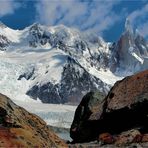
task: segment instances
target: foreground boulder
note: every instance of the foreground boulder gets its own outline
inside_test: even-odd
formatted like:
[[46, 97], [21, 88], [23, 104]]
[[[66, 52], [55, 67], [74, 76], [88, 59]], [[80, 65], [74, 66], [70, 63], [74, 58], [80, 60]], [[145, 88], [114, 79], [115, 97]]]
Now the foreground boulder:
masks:
[[67, 145], [47, 127], [46, 123], [41, 119], [37, 116], [28, 112], [24, 109], [20, 107], [13, 103], [10, 99], [5, 96], [1, 94], [0, 95], [0, 147], [4, 147], [8, 148], [13, 147], [52, 147], [56, 148], [61, 147], [67, 147]]
[[[138, 129], [141, 135], [148, 133], [148, 116], [147, 118], [148, 112], [148, 70], [141, 72], [132, 76], [127, 77], [122, 80], [117, 82], [112, 88], [108, 94], [105, 99], [99, 99], [94, 92], [89, 93], [84, 97], [76, 110], [75, 115], [70, 131], [70, 135], [74, 142], [87, 142], [98, 139], [99, 135], [105, 133], [110, 133], [106, 136], [108, 141], [116, 141], [111, 139], [109, 135], [117, 135], [125, 131], [133, 129]], [[123, 138], [120, 138], [120, 142], [121, 140]]]

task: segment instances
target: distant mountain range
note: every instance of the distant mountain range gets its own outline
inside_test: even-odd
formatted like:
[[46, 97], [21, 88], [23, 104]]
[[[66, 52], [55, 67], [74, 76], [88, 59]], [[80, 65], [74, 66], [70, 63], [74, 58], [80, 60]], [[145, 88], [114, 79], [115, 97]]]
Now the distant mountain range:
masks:
[[29, 101], [30, 97], [36, 100], [39, 100], [44, 103], [70, 103], [74, 104], [80, 102], [81, 98], [89, 91], [99, 90], [104, 96], [108, 92], [110, 88], [116, 81], [121, 79], [124, 77], [146, 69], [148, 69], [148, 43], [138, 31], [134, 31], [127, 18], [125, 25], [125, 29], [118, 41], [115, 43], [110, 43], [106, 42], [100, 37], [92, 33], [81, 32], [78, 30], [61, 25], [59, 26], [53, 26], [49, 27], [38, 24], [34, 24], [22, 30], [14, 30], [1, 23], [0, 24], [0, 92], [13, 98], [21, 100]]

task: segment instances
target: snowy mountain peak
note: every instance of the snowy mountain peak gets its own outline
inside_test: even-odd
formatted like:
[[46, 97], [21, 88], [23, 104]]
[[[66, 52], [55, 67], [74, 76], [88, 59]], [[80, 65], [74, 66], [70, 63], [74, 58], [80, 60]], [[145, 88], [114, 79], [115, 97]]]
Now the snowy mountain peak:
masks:
[[116, 73], [117, 75], [121, 75], [126, 76], [134, 73], [139, 71], [147, 69], [148, 65], [147, 63], [148, 61], [148, 49], [147, 42], [144, 38], [139, 32], [138, 30], [135, 31], [132, 26], [129, 19], [127, 17], [125, 24], [125, 30], [118, 41], [114, 48], [114, 50], [112, 54], [112, 61], [111, 67], [112, 71]]
[[133, 34], [133, 28], [129, 19], [130, 18], [126, 18], [125, 25], [125, 32], [127, 32]]
[[0, 21], [0, 28], [7, 28], [7, 27], [4, 23]]
[[37, 29], [41, 27], [41, 24], [39, 23], [34, 23], [30, 26], [28, 27], [31, 29]]
[[[5, 94], [11, 96], [12, 92], [20, 92], [20, 95], [28, 95], [35, 99], [39, 99], [43, 102], [50, 103], [58, 103], [79, 102], [82, 96], [87, 92], [91, 90], [99, 90], [103, 93], [107, 93], [113, 83], [123, 77], [148, 68], [148, 48], [145, 39], [139, 35], [136, 37], [131, 26], [129, 19], [127, 19], [125, 25], [125, 31], [117, 43], [115, 44], [105, 42], [101, 37], [93, 33], [87, 32], [82, 32], [76, 29], [67, 27], [63, 25], [55, 26], [46, 26], [36, 23], [22, 30], [14, 30], [8, 27], [0, 30], [0, 54], [0, 92], [5, 92]], [[17, 94], [13, 94], [17, 98], [21, 98]], [[11, 80], [10, 83], [6, 81]]]

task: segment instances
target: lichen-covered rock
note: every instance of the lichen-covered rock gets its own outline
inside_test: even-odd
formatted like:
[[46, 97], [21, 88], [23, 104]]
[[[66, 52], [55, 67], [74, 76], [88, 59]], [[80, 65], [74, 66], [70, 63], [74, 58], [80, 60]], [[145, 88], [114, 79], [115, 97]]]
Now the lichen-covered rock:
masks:
[[101, 141], [102, 144], [110, 144], [114, 143], [115, 139], [111, 134], [107, 133], [103, 133], [99, 135], [99, 139], [97, 140]]
[[[138, 142], [142, 142], [140, 140], [142, 140], [142, 137], [141, 133], [137, 130], [134, 129], [134, 130], [127, 131], [123, 132], [118, 136], [114, 139], [117, 139], [115, 141], [115, 145], [118, 146], [124, 146], [128, 144], [130, 144], [134, 142], [134, 143]], [[134, 141], [136, 137], [137, 138], [138, 137], [139, 135], [139, 139], [141, 136], [141, 139], [138, 141]]]
[[148, 142], [148, 132], [147, 134], [143, 134], [142, 137], [142, 142]]
[[139, 103], [144, 101], [148, 101], [148, 70], [141, 72], [135, 75], [128, 77], [127, 77], [121, 81], [117, 82], [111, 90], [108, 95], [106, 99], [106, 102], [107, 106], [106, 111], [109, 112], [113, 110], [117, 110], [126, 107], [130, 108], [133, 105], [139, 102]]
[[53, 147], [62, 147], [64, 148], [68, 146], [59, 138], [59, 137], [55, 135], [53, 131], [49, 129], [45, 122], [37, 116], [28, 112], [24, 109], [20, 107], [13, 103], [10, 99], [5, 96], [1, 94], [0, 95], [0, 147], [4, 147], [8, 148], [13, 147]]
[[105, 98], [100, 100], [98, 96], [94, 97], [94, 93], [88, 93], [82, 100], [80, 104], [76, 110], [74, 120], [71, 126], [70, 134], [74, 142], [86, 142], [94, 140], [96, 140], [100, 134], [105, 133], [109, 133], [112, 135], [117, 135], [125, 131], [126, 131], [137, 128], [142, 134], [147, 133], [148, 133], [148, 102], [148, 70], [141, 72], [132, 76], [127, 77], [120, 81], [116, 83], [115, 84]]

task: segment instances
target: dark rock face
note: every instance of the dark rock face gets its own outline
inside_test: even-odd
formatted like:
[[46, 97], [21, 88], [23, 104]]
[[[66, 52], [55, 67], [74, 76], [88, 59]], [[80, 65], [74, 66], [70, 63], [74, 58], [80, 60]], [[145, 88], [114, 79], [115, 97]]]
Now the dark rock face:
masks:
[[76, 110], [73, 122], [71, 126], [70, 133], [71, 138], [76, 142], [86, 142], [90, 141], [95, 140], [95, 139], [98, 135], [98, 131], [96, 131], [97, 122], [100, 117], [101, 116], [103, 111], [103, 107], [104, 101], [103, 102], [104, 97], [98, 92], [91, 92], [87, 94], [83, 97], [83, 98]]
[[[126, 78], [116, 83], [115, 84], [114, 86], [110, 91], [107, 96], [104, 100], [100, 100], [99, 98], [95, 97], [94, 96], [95, 93], [88, 93], [82, 100], [80, 104], [76, 110], [74, 120], [71, 127], [70, 134], [72, 138], [75, 142], [85, 142], [89, 141], [94, 140], [98, 137], [99, 134], [104, 133], [109, 133], [113, 135], [115, 135], [128, 130], [137, 128], [142, 134], [148, 132], [148, 117], [147, 119], [148, 111], [148, 70], [142, 72], [132, 76]], [[89, 108], [89, 107], [91, 103], [92, 108]], [[94, 101], [89, 101], [91, 100], [96, 100]]]
[[46, 32], [46, 31], [42, 29], [38, 23], [33, 24], [30, 28], [29, 33], [30, 36], [29, 45], [31, 47], [37, 48], [36, 47], [39, 45], [44, 45], [49, 42], [50, 38], [50, 34]]
[[65, 103], [66, 101], [64, 102], [59, 95], [58, 89], [58, 85], [53, 85], [52, 83], [48, 82], [48, 83], [41, 86], [36, 85], [31, 88], [26, 94], [30, 96], [34, 99], [40, 98], [39, 99], [44, 103], [51, 103], [56, 104], [61, 103]]
[[0, 95], [0, 143], [0, 147], [4, 147], [8, 148], [13, 147], [19, 148], [17, 147], [54, 147], [56, 148], [61, 147], [66, 148], [67, 146], [59, 137], [55, 135], [53, 131], [49, 129], [45, 122], [37, 116], [32, 114], [28, 112], [24, 109], [20, 107], [13, 103], [10, 99], [5, 96], [1, 94]]
[[30, 71], [23, 74], [19, 76], [18, 80], [22, 80], [20, 79], [25, 78], [26, 80], [33, 79], [35, 78], [33, 77], [35, 69], [33, 67]]
[[61, 81], [59, 84], [54, 84], [50, 82], [47, 83], [41, 86], [40, 85], [36, 85], [31, 88], [27, 93], [27, 95], [31, 96], [33, 99], [37, 99], [38, 98], [44, 103], [75, 103], [73, 104], [80, 102], [81, 99], [84, 94], [89, 91], [95, 91], [100, 89], [101, 87], [100, 93], [105, 94], [106, 94], [106, 86], [108, 86], [99, 79], [95, 77], [90, 74], [74, 60], [69, 57], [67, 60], [67, 63], [63, 68], [62, 76]]
[[2, 35], [0, 35], [0, 50], [4, 51], [4, 49], [5, 51], [8, 45], [9, 47], [10, 41], [7, 39], [8, 38]]

